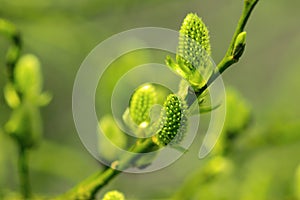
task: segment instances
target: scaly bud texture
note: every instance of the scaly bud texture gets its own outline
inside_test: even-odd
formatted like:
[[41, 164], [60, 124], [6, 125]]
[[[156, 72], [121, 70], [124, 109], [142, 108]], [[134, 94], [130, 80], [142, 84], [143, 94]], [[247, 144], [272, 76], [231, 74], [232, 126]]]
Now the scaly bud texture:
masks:
[[164, 104], [164, 105], [161, 117], [161, 127], [156, 136], [157, 138], [157, 142], [159, 145], [178, 144], [183, 138], [184, 134], [186, 131], [187, 122], [186, 113], [186, 109], [187, 107], [184, 101], [174, 94], [170, 94]]
[[206, 26], [200, 18], [194, 13], [191, 13], [187, 15], [182, 24], [180, 31], [179, 41], [176, 58], [176, 62], [172, 60], [168, 55], [166, 58], [166, 64], [178, 74], [183, 78], [187, 80], [195, 90], [202, 88], [206, 83], [213, 71], [212, 64], [210, 57], [211, 53], [211, 48], [209, 38], [209, 32]]
[[156, 93], [155, 88], [152, 84], [146, 84], [141, 86], [134, 92], [134, 93], [131, 98], [129, 108], [130, 116], [135, 123], [140, 126], [145, 124], [148, 125], [150, 121], [150, 116], [149, 116], [152, 106], [157, 103], [157, 97]]
[[178, 63], [182, 62], [186, 66], [192, 71], [201, 66], [203, 59], [211, 54], [211, 48], [209, 38], [209, 32], [207, 28], [201, 19], [194, 13], [189, 13], [186, 17], [183, 22], [181, 27], [180, 32], [179, 42], [176, 59]]

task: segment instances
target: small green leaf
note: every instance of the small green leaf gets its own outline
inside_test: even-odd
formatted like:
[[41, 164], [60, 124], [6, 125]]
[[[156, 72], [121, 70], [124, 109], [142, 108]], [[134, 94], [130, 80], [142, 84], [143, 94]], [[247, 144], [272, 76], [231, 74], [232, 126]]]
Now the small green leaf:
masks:
[[13, 85], [9, 83], [4, 87], [4, 96], [7, 103], [11, 108], [17, 108], [20, 104], [20, 99]]
[[177, 74], [181, 77], [185, 79], [188, 79], [188, 74], [190, 74], [190, 71], [189, 70], [184, 68], [184, 65], [180, 65], [173, 60], [170, 56], [167, 56], [165, 61], [167, 66], [168, 66]]
[[40, 94], [37, 98], [37, 105], [40, 106], [45, 106], [49, 104], [52, 99], [52, 94], [48, 92], [44, 92]]

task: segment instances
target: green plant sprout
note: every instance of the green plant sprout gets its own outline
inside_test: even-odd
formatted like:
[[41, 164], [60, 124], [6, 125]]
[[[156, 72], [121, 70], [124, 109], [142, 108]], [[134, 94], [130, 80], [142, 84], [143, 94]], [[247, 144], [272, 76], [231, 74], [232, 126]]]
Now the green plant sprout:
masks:
[[[207, 51], [206, 54], [210, 55], [211, 49], [210, 50], [208, 30], [200, 18], [195, 14], [188, 14], [184, 21], [180, 31], [181, 34], [179, 40], [178, 51], [176, 57], [176, 62], [169, 57], [166, 58], [167, 65], [183, 78], [187, 80], [192, 86], [196, 92], [198, 99], [202, 97], [209, 85], [230, 66], [237, 62], [243, 54], [245, 47], [246, 32], [243, 32], [250, 15], [258, 1], [259, 0], [245, 0], [243, 11], [228, 49], [224, 57], [214, 70], [201, 66], [203, 61], [198, 60], [198, 55], [203, 52], [197, 52], [196, 44], [204, 45], [202, 48]], [[102, 172], [97, 173], [79, 184], [73, 189], [56, 199], [94, 199], [98, 191], [123, 170], [132, 167], [133, 163], [137, 164], [142, 155], [133, 153], [131, 156], [122, 157], [118, 160], [112, 163], [111, 167]], [[178, 131], [178, 120], [174, 126], [173, 130], [167, 131], [168, 127], [162, 126], [154, 136], [148, 138], [138, 139], [134, 145], [128, 150], [134, 153], [145, 153], [157, 148], [160, 145], [166, 145], [173, 141], [181, 131]], [[130, 113], [139, 126], [148, 120], [149, 113], [145, 113], [148, 109], [149, 105], [153, 102], [147, 93], [144, 95], [133, 95], [132, 99], [135, 104], [129, 107], [141, 110], [142, 116], [138, 115], [133, 111]], [[166, 100], [163, 110], [170, 111], [171, 105], [178, 110], [173, 113], [178, 114], [182, 117], [181, 108], [182, 102], [173, 94]], [[173, 118], [171, 110], [170, 115], [162, 115], [161, 120], [167, 121]], [[198, 68], [205, 72], [205, 77], [195, 69]], [[146, 99], [145, 104], [139, 104]], [[190, 44], [191, 40], [195, 43]], [[206, 58], [206, 56], [201, 55], [202, 57]]]
[[6, 85], [4, 88], [4, 96], [8, 106], [12, 109], [12, 112], [9, 120], [4, 127], [4, 131], [14, 139], [18, 147], [19, 153], [18, 165], [19, 167], [20, 187], [21, 193], [24, 199], [30, 199], [32, 194], [29, 175], [28, 156], [29, 150], [38, 145], [42, 135], [42, 122], [40, 114], [39, 107], [46, 105], [50, 102], [51, 96], [47, 93], [42, 93], [42, 77], [40, 69], [40, 63], [36, 56], [32, 55], [24, 55], [20, 57], [21, 47], [21, 41], [19, 33], [13, 24], [3, 19], [0, 19], [0, 33], [2, 34], [11, 40], [12, 44], [7, 53], [6, 61], [8, 80]]
[[[188, 123], [187, 118], [191, 113], [193, 103], [198, 103], [203, 110], [204, 103], [203, 98], [207, 92], [207, 88], [230, 66], [238, 62], [244, 51], [246, 43], [246, 37], [245, 26], [255, 6], [259, 0], [244, 0], [244, 8], [229, 46], [224, 57], [214, 70], [210, 62], [211, 48], [209, 40], [209, 32], [206, 26], [198, 15], [193, 13], [188, 14], [184, 20], [180, 29], [179, 41], [175, 61], [168, 55], [166, 61], [167, 66], [183, 79], [189, 83], [195, 92], [197, 98], [188, 101], [188, 87], [183, 80], [179, 86], [179, 92], [175, 94], [169, 94], [164, 101], [158, 120], [153, 121], [150, 115], [151, 109], [157, 102], [158, 87], [149, 83], [139, 86], [132, 96], [129, 104], [123, 115], [123, 120], [127, 127], [138, 136], [145, 136], [138, 139], [130, 146], [123, 133], [118, 127], [111, 116], [105, 116], [99, 121], [99, 126], [110, 140], [117, 146], [124, 148], [134, 154], [119, 155], [115, 152], [105, 152], [105, 144], [99, 144], [99, 151], [104, 152], [104, 158], [112, 164], [108, 168], [89, 177], [67, 192], [54, 198], [58, 200], [83, 200], [96, 199], [97, 193], [122, 171], [132, 167], [142, 168], [152, 163], [156, 156], [143, 157], [142, 153], [153, 152], [168, 145], [177, 149], [184, 137]], [[0, 32], [11, 40], [12, 44], [7, 54], [6, 64], [8, 80], [4, 90], [4, 95], [8, 106], [12, 109], [12, 113], [4, 128], [6, 133], [10, 135], [16, 142], [19, 148], [19, 172], [21, 193], [24, 199], [29, 199], [33, 197], [30, 185], [28, 163], [28, 151], [38, 145], [42, 132], [42, 122], [39, 108], [48, 104], [51, 99], [50, 95], [42, 91], [42, 78], [39, 60], [33, 55], [20, 56], [21, 44], [20, 35], [14, 25], [0, 18]], [[221, 156], [215, 158], [208, 163], [204, 174], [208, 179], [230, 168], [230, 162]], [[125, 199], [123, 194], [117, 191], [111, 191], [104, 195], [103, 200], [121, 200]], [[208, 108], [207, 112], [215, 108]], [[226, 143], [227, 138], [222, 141]], [[220, 167], [210, 167], [216, 165]]]

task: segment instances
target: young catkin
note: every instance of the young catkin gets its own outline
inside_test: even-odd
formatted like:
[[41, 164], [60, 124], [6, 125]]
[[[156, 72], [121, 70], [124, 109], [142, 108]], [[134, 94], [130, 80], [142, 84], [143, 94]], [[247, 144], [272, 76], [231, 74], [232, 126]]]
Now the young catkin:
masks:
[[134, 93], [131, 98], [129, 108], [130, 116], [134, 122], [138, 125], [140, 125], [143, 123], [149, 123], [150, 119], [149, 115], [152, 107], [157, 102], [157, 98], [155, 90], [155, 87], [151, 84], [146, 84], [141, 86], [134, 92]]
[[182, 141], [183, 138], [186, 131], [187, 124], [186, 109], [187, 107], [184, 101], [180, 99], [177, 95], [173, 94], [170, 94], [164, 104], [161, 119], [160, 129], [156, 135], [158, 144], [164, 146], [170, 144], [177, 144]]
[[211, 55], [211, 49], [209, 37], [209, 32], [206, 26], [200, 18], [195, 13], [189, 13], [185, 18], [183, 22], [180, 30], [179, 43], [177, 53], [177, 63], [182, 63], [186, 66], [192, 71], [201, 66], [204, 58]]

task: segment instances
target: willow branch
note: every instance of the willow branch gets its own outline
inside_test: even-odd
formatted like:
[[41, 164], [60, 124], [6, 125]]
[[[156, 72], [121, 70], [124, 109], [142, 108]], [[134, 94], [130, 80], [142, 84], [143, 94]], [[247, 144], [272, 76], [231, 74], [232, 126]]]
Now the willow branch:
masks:
[[[58, 197], [57, 200], [64, 199], [94, 199], [97, 192], [124, 169], [127, 169], [134, 161], [139, 159], [141, 155], [139, 154], [132, 154], [132, 156], [120, 158], [122, 159], [113, 163], [119, 163], [117, 168], [112, 167], [107, 169], [103, 172], [99, 172], [85, 180], [73, 189], [62, 196]], [[238, 35], [243, 32], [251, 13], [258, 1], [259, 0], [244, 0], [244, 6], [243, 11], [233, 36], [232, 40], [226, 53], [224, 57], [220, 62], [205, 86], [199, 90], [195, 95], [200, 96], [214, 80], [230, 66], [238, 61], [242, 54], [242, 52], [238, 54], [238, 58], [234, 53], [234, 49]], [[136, 145], [133, 152], [140, 153], [147, 152], [154, 144], [150, 138], [141, 143]]]
[[19, 149], [19, 156], [18, 165], [20, 184], [20, 189], [24, 199], [29, 199], [31, 195], [31, 189], [29, 177], [28, 159], [28, 157], [26, 149], [20, 146]]
[[[17, 62], [20, 56], [22, 45], [20, 33], [14, 25], [8, 21], [0, 18], [0, 34], [7, 38], [11, 43], [6, 55], [6, 69], [8, 77], [8, 81], [9, 81], [14, 84], [14, 69]], [[20, 191], [24, 199], [29, 199], [31, 195], [31, 190], [29, 177], [28, 158], [27, 151], [25, 147], [20, 143], [18, 142], [19, 153], [18, 158], [18, 170], [20, 182]]]
[[201, 88], [197, 93], [196, 91], [196, 95], [199, 96], [219, 77], [224, 71], [232, 65], [238, 62], [243, 53], [242, 51], [238, 56], [234, 56], [234, 48], [237, 41], [238, 35], [242, 33], [243, 32], [251, 14], [254, 8], [258, 2], [260, 0], [244, 0], [244, 7], [236, 28], [229, 46], [224, 57], [223, 58], [218, 64], [210, 78], [208, 80], [206, 85]]
[[54, 200], [65, 200], [84, 199], [88, 200], [89, 199], [94, 199], [98, 191], [104, 186], [110, 182], [113, 178], [124, 170], [132, 166], [142, 155], [142, 153], [148, 152], [152, 147], [156, 146], [156, 144], [152, 142], [152, 138], [148, 138], [142, 142], [138, 141], [135, 145], [132, 146], [130, 150], [133, 153], [124, 155], [121, 159], [113, 162], [110, 168], [108, 168], [102, 172], [98, 172], [88, 178], [84, 181], [68, 192], [58, 197]]

